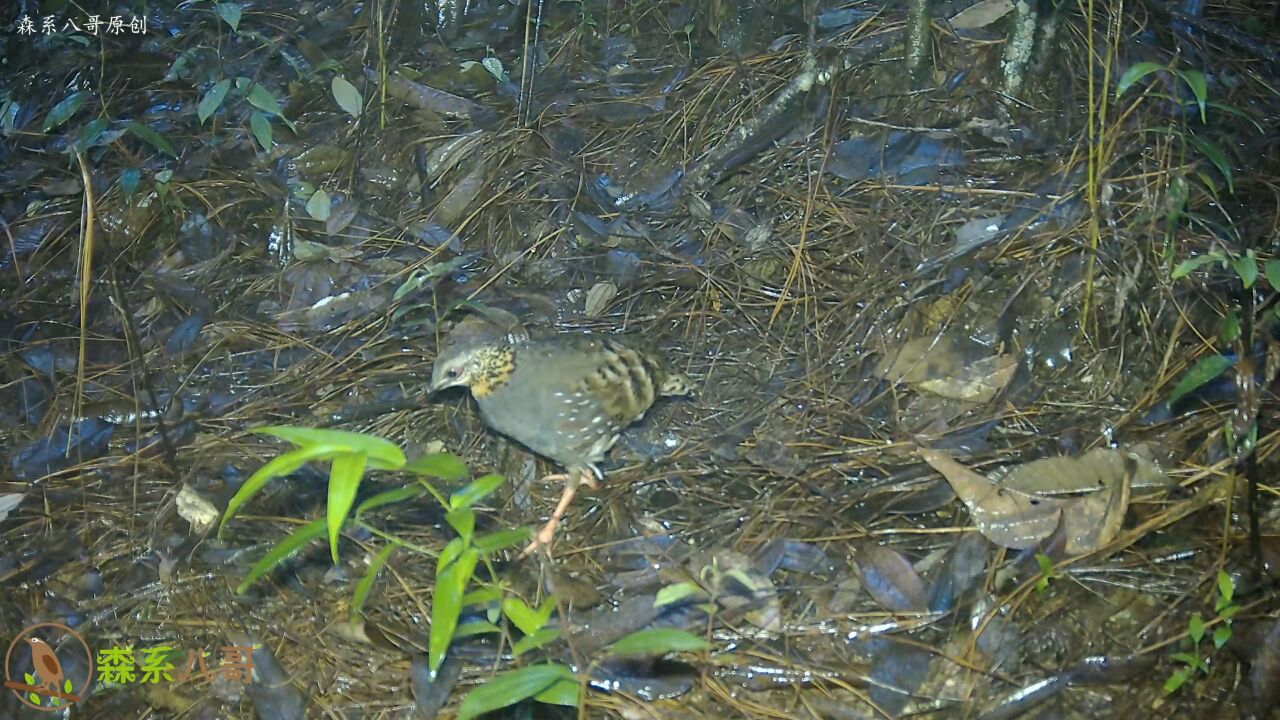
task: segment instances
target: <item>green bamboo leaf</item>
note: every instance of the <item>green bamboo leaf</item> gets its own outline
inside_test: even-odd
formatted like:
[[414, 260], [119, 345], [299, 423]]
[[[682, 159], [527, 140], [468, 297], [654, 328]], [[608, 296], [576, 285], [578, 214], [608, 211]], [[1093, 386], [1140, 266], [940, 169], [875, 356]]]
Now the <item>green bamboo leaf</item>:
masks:
[[464, 462], [455, 455], [448, 453], [433, 453], [421, 457], [404, 466], [404, 470], [416, 474], [450, 480], [465, 478], [470, 474]]
[[1213, 629], [1212, 637], [1215, 648], [1220, 649], [1229, 641], [1232, 635], [1232, 629], [1226, 625], [1219, 625]]
[[404, 468], [406, 460], [403, 452], [394, 443], [373, 435], [338, 430], [288, 426], [268, 426], [253, 429], [252, 432], [274, 436], [302, 447], [319, 444], [338, 446], [343, 447], [351, 452], [362, 452], [367, 455], [369, 465], [375, 469], [394, 470]]
[[512, 646], [512, 654], [518, 657], [525, 653], [543, 646], [557, 639], [561, 636], [561, 630], [552, 628], [544, 628], [526, 636], [515, 642]]
[[308, 543], [323, 536], [325, 532], [326, 522], [325, 518], [319, 518], [299, 528], [279, 542], [261, 559], [255, 563], [250, 569], [244, 580], [237, 586], [236, 593], [241, 594], [245, 592], [251, 584], [268, 572], [278, 564], [291, 556]]
[[273, 115], [282, 115], [282, 110], [279, 101], [269, 90], [259, 83], [254, 83], [247, 94], [246, 98], [251, 105], [263, 111]]
[[660, 589], [655, 597], [654, 606], [656, 608], [679, 602], [691, 597], [700, 596], [704, 593], [699, 586], [690, 582], [682, 582], [666, 586]]
[[260, 112], [253, 112], [250, 116], [250, 128], [252, 134], [264, 151], [269, 152], [273, 144], [273, 134], [268, 116]]
[[42, 130], [46, 133], [60, 126], [76, 113], [88, 98], [88, 91], [75, 91], [53, 106], [45, 119]]
[[240, 21], [242, 15], [242, 11], [239, 5], [229, 2], [220, 2], [215, 5], [215, 10], [219, 17], [231, 28], [233, 32], [237, 32]]
[[338, 537], [351, 509], [356, 494], [367, 464], [367, 455], [361, 451], [341, 455], [333, 459], [331, 466], [326, 513], [331, 554], [334, 564], [338, 564]]
[[331, 83], [331, 90], [338, 105], [351, 116], [358, 119], [362, 110], [363, 102], [361, 94], [351, 83], [341, 76], [335, 76]]
[[1177, 280], [1186, 276], [1203, 266], [1216, 262], [1224, 261], [1225, 257], [1220, 251], [1213, 251], [1212, 252], [1190, 258], [1181, 262], [1175, 267], [1171, 273], [1171, 279]]
[[457, 720], [472, 720], [486, 713], [513, 705], [521, 701], [535, 696], [547, 690], [560, 680], [575, 680], [572, 672], [567, 668], [557, 664], [547, 663], [528, 666], [499, 675], [472, 690], [462, 701], [458, 709]]
[[447, 523], [457, 532], [464, 542], [470, 544], [475, 525], [475, 516], [473, 511], [469, 508], [458, 508], [447, 513], [445, 518]]
[[426, 489], [419, 485], [409, 485], [403, 487], [385, 491], [368, 498], [357, 506], [355, 513], [357, 519], [365, 513], [384, 506], [400, 502], [418, 497], [426, 493]]
[[431, 608], [431, 626], [428, 644], [429, 654], [429, 670], [434, 673], [438, 670], [452, 641], [462, 608], [462, 601], [467, 586], [470, 582], [480, 555], [475, 549], [466, 549], [457, 560], [438, 573]]
[[582, 685], [575, 680], [562, 679], [557, 681], [549, 688], [534, 696], [535, 700], [542, 703], [572, 707], [580, 707], [582, 698]]
[[1171, 406], [1188, 394], [1221, 375], [1235, 364], [1233, 360], [1222, 355], [1212, 355], [1201, 358], [1182, 376], [1174, 388], [1168, 401]]
[[1179, 69], [1175, 71], [1182, 79], [1195, 96], [1200, 112], [1202, 123], [1207, 124], [1207, 112], [1206, 107], [1208, 96], [1207, 82], [1204, 73], [1194, 70]]
[[445, 569], [458, 559], [461, 555], [466, 546], [461, 538], [453, 538], [442, 550], [437, 560], [436, 575], [438, 579]]
[[224, 78], [213, 85], [207, 93], [202, 97], [197, 106], [197, 115], [199, 123], [202, 124], [220, 108], [231, 86], [231, 78]]
[[318, 189], [311, 197], [306, 204], [306, 209], [309, 215], [314, 219], [321, 222], [325, 222], [329, 219], [331, 207], [329, 195], [322, 189]]
[[154, 147], [161, 152], [172, 157], [177, 157], [176, 152], [170, 142], [157, 132], [151, 128], [138, 122], [129, 122], [126, 126], [126, 130]]
[[504, 479], [501, 475], [493, 474], [488, 474], [477, 479], [453, 494], [449, 500], [450, 508], [457, 509], [470, 507], [493, 492], [503, 483]]
[[471, 636], [483, 634], [494, 634], [501, 633], [501, 629], [493, 623], [481, 620], [477, 620], [459, 624], [455, 630], [453, 636], [455, 640]]
[[108, 121], [102, 118], [97, 118], [81, 127], [74, 142], [75, 147], [83, 152], [83, 151], [95, 146], [109, 125]]
[[1224, 152], [1215, 144], [1201, 137], [1191, 134], [1185, 134], [1186, 139], [1200, 151], [1220, 172], [1227, 184], [1229, 192], [1234, 193], [1234, 182], [1230, 163]]
[[493, 602], [500, 601], [502, 597], [502, 591], [497, 587], [483, 587], [468, 592], [463, 598], [462, 601], [464, 607], [482, 606]]
[[502, 607], [503, 612], [522, 633], [530, 635], [542, 629], [546, 624], [555, 608], [554, 598], [548, 597], [537, 610], [531, 608], [518, 597], [510, 596], [503, 600]]
[[655, 628], [636, 632], [622, 638], [609, 647], [609, 651], [616, 655], [662, 655], [672, 652], [687, 652], [709, 649], [710, 645], [702, 638], [682, 630], [663, 628]]
[[357, 583], [353, 595], [350, 618], [354, 622], [359, 619], [370, 591], [379, 573], [396, 547], [394, 544], [388, 544], [378, 553], [374, 556], [361, 580]]
[[532, 530], [526, 526], [512, 529], [497, 531], [475, 538], [473, 543], [475, 548], [486, 556], [498, 551], [526, 542], [532, 537]]
[[312, 445], [284, 453], [271, 460], [252, 474], [229, 501], [219, 525], [219, 537], [227, 522], [243, 504], [251, 498], [272, 479], [290, 474], [308, 462], [330, 459], [339, 455], [349, 452], [348, 448], [338, 445]]
[[1117, 83], [1116, 93], [1117, 97], [1121, 96], [1132, 86], [1138, 81], [1155, 72], [1166, 69], [1166, 66], [1158, 63], [1148, 61], [1136, 63], [1128, 68], [1121, 76]]

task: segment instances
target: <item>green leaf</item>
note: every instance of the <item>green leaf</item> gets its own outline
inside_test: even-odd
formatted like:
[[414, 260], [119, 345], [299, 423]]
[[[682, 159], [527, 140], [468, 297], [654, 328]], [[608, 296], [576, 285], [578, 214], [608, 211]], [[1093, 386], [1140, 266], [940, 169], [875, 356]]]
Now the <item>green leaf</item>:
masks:
[[226, 2], [215, 3], [215, 10], [219, 17], [226, 22], [233, 32], [237, 32], [242, 13], [240, 6], [234, 3]]
[[341, 76], [335, 76], [331, 82], [331, 90], [337, 104], [352, 117], [358, 119], [362, 110], [363, 102], [361, 94], [351, 83]]
[[517, 657], [525, 653], [543, 646], [557, 639], [561, 636], [561, 630], [552, 628], [544, 628], [526, 636], [515, 642], [512, 646], [512, 653]]
[[1190, 70], [1181, 69], [1173, 71], [1182, 78], [1195, 97], [1200, 110], [1202, 123], [1207, 124], [1207, 118], [1206, 105], [1208, 96], [1207, 82], [1204, 73], [1194, 70]]
[[495, 474], [488, 474], [477, 479], [453, 494], [448, 501], [451, 509], [469, 508], [496, 490], [504, 481], [503, 476]]
[[1182, 662], [1189, 667], [1193, 667], [1197, 664], [1198, 660], [1196, 656], [1186, 652], [1180, 652], [1171, 654], [1171, 659], [1178, 662]]
[[1215, 354], [1203, 357], [1194, 364], [1180, 379], [1171, 393], [1168, 401], [1170, 405], [1174, 404], [1185, 396], [1218, 377], [1234, 365], [1234, 361], [1222, 355]]
[[1216, 584], [1219, 596], [1227, 604], [1232, 602], [1234, 595], [1234, 583], [1230, 576], [1219, 568], [1216, 578]]
[[309, 215], [314, 219], [321, 222], [328, 221], [331, 209], [329, 195], [322, 189], [318, 189], [311, 197], [306, 204], [306, 209]]
[[1220, 649], [1230, 640], [1232, 634], [1232, 629], [1228, 626], [1224, 624], [1215, 627], [1212, 635], [1214, 647]]
[[260, 112], [253, 112], [250, 116], [250, 128], [252, 134], [264, 151], [269, 152], [273, 144], [273, 134], [268, 116]]
[[282, 109], [277, 99], [269, 90], [259, 83], [254, 83], [247, 94], [246, 98], [251, 105], [263, 111], [277, 116], [282, 115]]
[[1264, 274], [1273, 290], [1280, 291], [1280, 259], [1269, 259], [1264, 265]]
[[463, 551], [467, 546], [461, 538], [453, 538], [442, 550], [437, 560], [436, 574], [437, 578], [443, 573], [445, 569], [459, 558]]
[[483, 634], [492, 634], [501, 633], [501, 629], [493, 623], [480, 620], [460, 624], [456, 629], [453, 636], [455, 640], [471, 636]]
[[254, 582], [308, 543], [324, 535], [327, 521], [323, 518], [319, 518], [296, 530], [278, 543], [261, 559], [255, 563], [250, 569], [244, 580], [237, 586], [236, 593], [241, 595]]
[[1215, 262], [1220, 262], [1225, 261], [1225, 257], [1220, 251], [1215, 251], [1205, 254], [1193, 257], [1183, 261], [1176, 266], [1171, 273], [1171, 279], [1176, 280], [1184, 277], [1203, 266]]
[[81, 127], [74, 142], [75, 147], [82, 151], [94, 146], [102, 136], [110, 123], [106, 120], [101, 118], [97, 118]]
[[396, 547], [394, 544], [388, 544], [378, 553], [374, 556], [361, 580], [357, 583], [353, 595], [350, 618], [353, 622], [357, 620], [361, 614], [369, 593], [379, 573]]
[[527, 526], [513, 529], [503, 530], [476, 537], [473, 544], [476, 549], [486, 556], [503, 549], [514, 546], [527, 541], [532, 537], [532, 531]]
[[497, 587], [483, 587], [469, 592], [462, 598], [463, 607], [481, 606], [489, 603], [501, 601], [502, 595], [502, 591]]
[[464, 542], [470, 544], [475, 525], [475, 517], [474, 512], [469, 508], [458, 508], [447, 513], [445, 518], [447, 523], [457, 532]]
[[404, 467], [406, 461], [403, 452], [394, 443], [374, 435], [337, 430], [289, 426], [267, 426], [253, 429], [252, 432], [278, 437], [301, 447], [322, 444], [342, 447], [351, 452], [362, 452], [367, 455], [370, 467], [383, 470], [396, 470]]
[[1138, 81], [1155, 72], [1166, 69], [1166, 66], [1158, 63], [1148, 61], [1136, 63], [1128, 68], [1121, 76], [1117, 83], [1116, 92], [1117, 97], [1121, 96], [1132, 86]]
[[421, 485], [408, 485], [400, 488], [385, 491], [368, 498], [357, 506], [355, 513], [357, 519], [365, 513], [378, 508], [418, 497], [427, 492]]
[[73, 688], [72, 683], [70, 679], [65, 679], [63, 685], [63, 692], [68, 694], [72, 692]]
[[556, 682], [549, 688], [534, 696], [535, 700], [541, 703], [571, 707], [579, 707], [582, 699], [582, 688], [580, 683], [575, 680], [563, 679]]
[[1164, 684], [1163, 689], [1166, 694], [1171, 694], [1177, 691], [1189, 678], [1190, 673], [1186, 668], [1182, 668], [1171, 674]]
[[521, 701], [535, 696], [549, 689], [560, 680], [575, 680], [572, 672], [562, 665], [548, 663], [529, 666], [500, 674], [471, 691], [462, 701], [458, 709], [457, 720], [472, 720], [486, 713], [513, 705]]
[[326, 512], [331, 553], [334, 564], [338, 564], [338, 537], [350, 511], [367, 463], [367, 456], [362, 452], [344, 454], [334, 458], [331, 465]]
[[672, 652], [689, 652], [709, 649], [710, 645], [702, 638], [682, 630], [663, 628], [643, 630], [627, 635], [610, 646], [610, 653], [617, 655], [661, 655]]
[[690, 582], [680, 582], [661, 588], [656, 595], [653, 607], [657, 608], [676, 603], [691, 597], [700, 596], [704, 594], [699, 586]]
[[151, 128], [138, 122], [129, 122], [126, 126], [126, 130], [154, 147], [161, 152], [172, 157], [178, 157], [170, 142], [157, 132]]
[[1240, 607], [1234, 604], [1230, 604], [1218, 611], [1219, 618], [1225, 621], [1234, 617], [1240, 609]]
[[35, 685], [36, 679], [32, 674], [28, 673], [24, 673], [24, 679], [27, 685]]
[[1188, 622], [1188, 633], [1193, 642], [1197, 644], [1201, 641], [1204, 635], [1206, 627], [1202, 617], [1199, 613], [1193, 613]]
[[479, 553], [472, 548], [463, 551], [457, 560], [438, 573], [431, 608], [431, 626], [428, 644], [429, 656], [429, 670], [433, 673], [438, 670], [452, 641], [462, 608], [462, 600], [479, 558]]
[[411, 473], [449, 480], [459, 479], [467, 477], [469, 472], [464, 462], [455, 455], [448, 453], [433, 453], [421, 457], [405, 465], [403, 469]]
[[338, 445], [313, 445], [281, 454], [257, 470], [239, 489], [228, 503], [219, 526], [219, 536], [226, 523], [242, 505], [251, 498], [272, 479], [290, 474], [308, 462], [329, 459], [348, 452], [348, 448]]
[[199, 123], [202, 124], [217, 111], [222, 104], [230, 88], [231, 82], [230, 78], [224, 78], [213, 85], [207, 93], [202, 97], [197, 106], [197, 115]]
[[1256, 258], [1251, 250], [1243, 257], [1232, 258], [1231, 264], [1246, 289], [1251, 289], [1257, 280], [1258, 274], [1258, 270]]
[[141, 179], [141, 174], [138, 168], [126, 168], [121, 173], [118, 181], [118, 185], [122, 194], [127, 198], [131, 197], [135, 194]]
[[1234, 342], [1240, 335], [1240, 323], [1238, 309], [1232, 306], [1222, 319], [1220, 326], [1219, 337], [1222, 343], [1228, 345]]
[[547, 597], [537, 610], [532, 609], [518, 597], [511, 596], [504, 599], [502, 605], [503, 614], [526, 635], [534, 634], [545, 626], [555, 608], [554, 598]]
[[1219, 170], [1227, 184], [1229, 192], [1234, 193], [1234, 182], [1230, 163], [1225, 154], [1216, 144], [1193, 134], [1186, 134], [1186, 139], [1193, 145]]
[[43, 132], [48, 132], [60, 126], [76, 113], [88, 98], [88, 91], [77, 91], [70, 94], [54, 106], [46, 116], [43, 126]]

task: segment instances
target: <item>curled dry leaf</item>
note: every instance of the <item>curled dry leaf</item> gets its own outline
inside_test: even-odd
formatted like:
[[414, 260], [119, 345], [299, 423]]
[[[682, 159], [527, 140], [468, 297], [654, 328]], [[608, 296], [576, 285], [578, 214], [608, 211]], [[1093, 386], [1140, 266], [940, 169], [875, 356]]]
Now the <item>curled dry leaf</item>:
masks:
[[194, 534], [204, 534], [214, 527], [220, 516], [218, 509], [189, 485], [184, 484], [179, 493], [176, 500], [176, 506], [179, 516], [189, 523]]
[[991, 479], [1004, 487], [1028, 494], [1056, 496], [1097, 492], [1124, 482], [1134, 489], [1167, 489], [1170, 485], [1169, 479], [1150, 457], [1143, 453], [1141, 448], [1126, 449], [1096, 448], [1078, 457], [1065, 457], [1047, 458], [1008, 468], [991, 475]]
[[1012, 549], [1025, 549], [1033, 547], [1057, 528], [1066, 500], [1038, 497], [1000, 487], [982, 475], [962, 465], [943, 452], [923, 449], [918, 453], [931, 466], [945, 477], [967, 508], [980, 532], [994, 543]]
[[617, 288], [614, 283], [607, 281], [597, 282], [588, 292], [585, 301], [585, 314], [589, 317], [596, 317], [600, 315], [606, 310], [617, 294]]
[[951, 26], [957, 30], [966, 30], [982, 28], [993, 23], [1008, 14], [1013, 8], [1013, 0], [983, 0], [958, 13], [949, 20]]

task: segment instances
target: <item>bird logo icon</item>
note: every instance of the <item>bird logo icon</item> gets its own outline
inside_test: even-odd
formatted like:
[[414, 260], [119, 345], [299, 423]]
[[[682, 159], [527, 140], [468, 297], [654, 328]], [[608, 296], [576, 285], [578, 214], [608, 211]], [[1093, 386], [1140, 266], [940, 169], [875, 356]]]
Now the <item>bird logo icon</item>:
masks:
[[[55, 623], [42, 623], [25, 628], [10, 644], [5, 657], [4, 687], [11, 689], [24, 705], [38, 710], [59, 711], [81, 700], [90, 686], [93, 675], [93, 655], [82, 636], [67, 626]], [[22, 662], [24, 648], [30, 652], [30, 666]], [[55, 647], [61, 648], [62, 660]]]

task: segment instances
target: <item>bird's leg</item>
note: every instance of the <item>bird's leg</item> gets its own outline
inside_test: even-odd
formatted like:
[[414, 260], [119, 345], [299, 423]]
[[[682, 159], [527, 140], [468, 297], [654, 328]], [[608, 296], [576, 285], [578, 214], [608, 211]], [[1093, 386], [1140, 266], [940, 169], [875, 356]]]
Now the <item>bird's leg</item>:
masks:
[[537, 533], [534, 539], [521, 553], [521, 557], [528, 556], [540, 547], [549, 547], [556, 531], [568, 507], [571, 503], [579, 483], [587, 485], [590, 489], [598, 489], [599, 485], [589, 469], [576, 474], [571, 473], [546, 476], [543, 480], [565, 480], [565, 486], [558, 503], [550, 518]]

